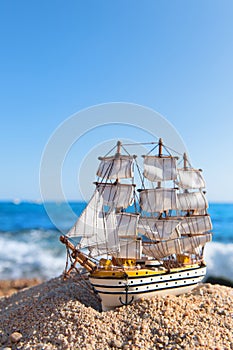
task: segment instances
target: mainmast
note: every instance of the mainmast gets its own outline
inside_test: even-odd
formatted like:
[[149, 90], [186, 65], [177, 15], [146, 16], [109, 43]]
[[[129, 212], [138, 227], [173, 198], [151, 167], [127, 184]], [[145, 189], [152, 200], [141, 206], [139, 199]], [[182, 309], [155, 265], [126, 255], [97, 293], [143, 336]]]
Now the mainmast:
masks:
[[[115, 155], [116, 160], [118, 158], [120, 158], [121, 152], [121, 148], [122, 144], [121, 141], [118, 141], [117, 144], [117, 151]], [[115, 211], [116, 209], [116, 213], [120, 213], [121, 212], [121, 208], [116, 208]], [[119, 183], [119, 179], [117, 177], [116, 182]]]
[[177, 177], [176, 164], [177, 158], [169, 155], [163, 155], [163, 142], [160, 137], [158, 145], [159, 147], [157, 155], [152, 155], [148, 154], [143, 156], [144, 160], [144, 169], [143, 176], [148, 180], [145, 188], [140, 191], [140, 205], [143, 211], [151, 213], [154, 215], [160, 215], [167, 211], [176, 209], [176, 189], [168, 185], [167, 181], [175, 181]]
[[159, 140], [159, 157], [162, 157], [162, 152], [163, 142], [161, 137]]
[[[159, 151], [158, 156], [161, 157], [162, 157], [162, 154], [163, 142], [161, 137], [159, 140]], [[161, 188], [161, 183], [160, 180], [157, 184], [157, 188]]]
[[116, 158], [120, 157], [121, 152], [121, 148], [122, 144], [121, 141], [118, 141], [117, 144], [117, 151], [115, 155]]

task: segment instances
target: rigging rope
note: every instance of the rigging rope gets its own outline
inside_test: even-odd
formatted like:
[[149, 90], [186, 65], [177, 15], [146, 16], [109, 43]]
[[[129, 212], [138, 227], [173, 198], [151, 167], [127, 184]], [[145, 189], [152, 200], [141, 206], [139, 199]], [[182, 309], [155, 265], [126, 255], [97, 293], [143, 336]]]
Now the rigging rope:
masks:
[[[64, 276], [64, 280], [68, 276], [72, 278], [74, 282], [74, 283], [78, 284], [73, 277], [70, 276], [70, 275], [67, 270], [68, 266], [68, 260], [70, 260], [70, 264], [72, 269], [76, 269], [75, 270], [80, 277], [79, 282], [84, 282], [83, 285], [84, 289], [85, 289], [93, 294], [101, 301], [100, 297], [98, 295], [90, 285], [88, 281], [84, 278], [83, 277], [83, 276], [88, 274], [88, 272], [81, 273], [77, 267], [75, 265], [71, 256], [70, 251], [68, 247], [66, 247], [67, 251], [66, 265], [65, 267]], [[68, 271], [71, 272], [71, 270]]]

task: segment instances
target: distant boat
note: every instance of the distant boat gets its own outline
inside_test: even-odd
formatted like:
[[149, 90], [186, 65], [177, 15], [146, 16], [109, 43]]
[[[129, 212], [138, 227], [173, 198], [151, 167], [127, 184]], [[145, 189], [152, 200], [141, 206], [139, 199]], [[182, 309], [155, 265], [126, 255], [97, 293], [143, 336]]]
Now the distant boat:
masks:
[[16, 198], [12, 200], [12, 202], [13, 204], [17, 205], [21, 204], [21, 200], [18, 198]]
[[[71, 252], [72, 262], [68, 274], [78, 262], [89, 272], [89, 281], [102, 300], [102, 310], [109, 310], [122, 305], [127, 305], [143, 297], [150, 298], [158, 294], [181, 294], [192, 290], [198, 283], [202, 281], [206, 273], [206, 265], [203, 259], [203, 252], [205, 244], [211, 241], [212, 235], [210, 231], [212, 226], [210, 217], [207, 213], [208, 204], [204, 192], [205, 184], [201, 171], [191, 167], [185, 153], [182, 157], [180, 166], [178, 162], [179, 158], [171, 154], [161, 139], [147, 155], [143, 155], [143, 167], [141, 171], [137, 161], [137, 156], [128, 153], [124, 145], [118, 140], [114, 154], [99, 158], [100, 162], [97, 172], [98, 179], [95, 183], [96, 188], [86, 208], [66, 236], [61, 236], [60, 239]], [[139, 172], [140, 186], [136, 188], [134, 167]], [[79, 242], [76, 246], [70, 241], [70, 237], [79, 237]], [[151, 154], [156, 150], [156, 155]]]

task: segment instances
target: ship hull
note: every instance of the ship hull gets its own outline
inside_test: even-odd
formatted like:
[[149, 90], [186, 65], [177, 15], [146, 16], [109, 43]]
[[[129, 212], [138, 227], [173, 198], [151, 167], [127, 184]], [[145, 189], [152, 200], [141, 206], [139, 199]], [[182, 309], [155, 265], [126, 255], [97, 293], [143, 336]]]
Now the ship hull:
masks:
[[206, 266], [192, 265], [194, 266], [185, 267], [168, 271], [155, 271], [151, 269], [146, 269], [130, 271], [125, 270], [124, 273], [117, 273], [110, 271], [97, 271], [89, 277], [90, 282], [101, 299], [102, 305], [102, 310], [105, 311], [110, 310], [123, 305], [128, 305], [142, 298], [151, 298], [157, 295], [177, 295], [186, 293], [191, 291], [197, 284], [201, 282], [206, 274]]

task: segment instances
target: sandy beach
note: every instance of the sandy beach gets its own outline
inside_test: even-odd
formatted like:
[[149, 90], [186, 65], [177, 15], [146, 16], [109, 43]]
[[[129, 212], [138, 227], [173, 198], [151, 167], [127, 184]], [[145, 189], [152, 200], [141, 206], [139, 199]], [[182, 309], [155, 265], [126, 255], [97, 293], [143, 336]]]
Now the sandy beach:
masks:
[[23, 289], [27, 288], [32, 287], [41, 283], [42, 283], [42, 280], [35, 278], [28, 279], [24, 278], [26, 279], [20, 279], [4, 280], [0, 280], [0, 297], [7, 296], [9, 296]]
[[48, 281], [20, 291], [9, 296], [0, 298], [0, 337], [1, 349], [36, 349], [40, 350], [59, 349], [94, 349], [98, 350], [117, 349], [175, 349], [233, 349], [233, 338], [232, 334], [233, 324], [233, 289], [225, 286], [206, 284], [200, 285], [191, 293], [176, 297], [177, 296], [156, 297], [150, 300], [144, 299], [134, 304], [106, 312], [100, 312], [101, 308], [98, 298], [92, 291], [87, 280], [82, 280], [77, 276], [64, 280], [60, 277]]

